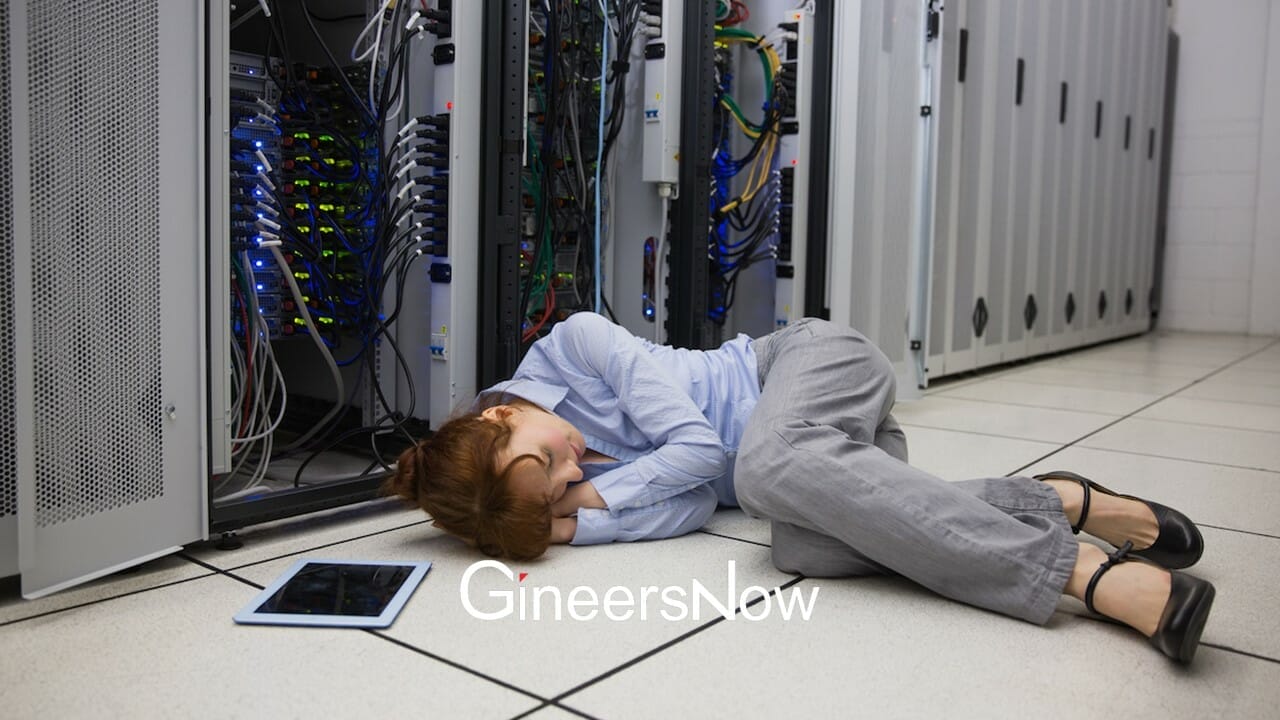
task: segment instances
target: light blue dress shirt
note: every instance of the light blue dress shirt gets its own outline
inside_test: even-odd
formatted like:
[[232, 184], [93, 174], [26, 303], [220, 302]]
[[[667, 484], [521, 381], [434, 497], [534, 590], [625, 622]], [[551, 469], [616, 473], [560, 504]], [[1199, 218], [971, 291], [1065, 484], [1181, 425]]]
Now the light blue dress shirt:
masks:
[[584, 480], [591, 482], [609, 508], [579, 510], [575, 545], [673, 537], [700, 528], [719, 504], [737, 506], [733, 485], [733, 464], [745, 425], [760, 396], [756, 359], [751, 339], [743, 334], [712, 351], [697, 351], [660, 346], [634, 335], [597, 314], [581, 312], [555, 325], [549, 334], [534, 344], [511, 379], [481, 392], [473, 410], [495, 403], [494, 395], [519, 397], [556, 413], [583, 433], [588, 448], [614, 458], [617, 462], [583, 464]]

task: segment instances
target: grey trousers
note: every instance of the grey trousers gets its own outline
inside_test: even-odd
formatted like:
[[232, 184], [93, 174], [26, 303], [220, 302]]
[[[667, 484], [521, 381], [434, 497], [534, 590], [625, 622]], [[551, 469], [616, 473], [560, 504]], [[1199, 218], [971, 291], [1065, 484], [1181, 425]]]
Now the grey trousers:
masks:
[[906, 439], [890, 412], [894, 403], [895, 381], [890, 361], [861, 333], [820, 320], [805, 319], [755, 341], [762, 393], [742, 438], [735, 466], [735, 488], [740, 505], [750, 515], [771, 520], [773, 562], [779, 569], [818, 578], [896, 573], [950, 598], [1039, 624], [1049, 620], [1075, 564], [1078, 548], [1056, 491], [1046, 484], [1018, 476], [948, 482], [907, 464]]

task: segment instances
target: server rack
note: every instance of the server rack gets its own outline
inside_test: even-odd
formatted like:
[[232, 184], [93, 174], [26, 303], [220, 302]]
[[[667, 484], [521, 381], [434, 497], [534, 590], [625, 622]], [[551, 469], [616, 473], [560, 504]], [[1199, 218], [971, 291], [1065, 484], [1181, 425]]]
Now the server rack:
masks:
[[[414, 16], [406, 9], [385, 8], [397, 33], [403, 25], [404, 77], [392, 71], [370, 87], [397, 84], [402, 95], [398, 113], [378, 119], [382, 155], [365, 160], [365, 173], [385, 194], [386, 220], [373, 227], [391, 241], [383, 269], [369, 268], [378, 284], [377, 328], [351, 328], [347, 337], [365, 345], [354, 364], [337, 371], [344, 383], [334, 390], [304, 337], [270, 339], [283, 363], [285, 381], [301, 390], [289, 393], [338, 414], [325, 431], [333, 439], [300, 455], [273, 457], [236, 492], [228, 458], [244, 443], [232, 437], [231, 424], [239, 408], [230, 399], [230, 377], [215, 371], [215, 405], [210, 419], [213, 453], [210, 529], [220, 533], [258, 522], [373, 498], [398, 450], [443, 422], [475, 395], [481, 374], [502, 374], [514, 367], [508, 339], [514, 320], [504, 322], [502, 257], [507, 257], [507, 284], [514, 261], [502, 233], [494, 233], [492, 223], [512, 218], [498, 210], [482, 220], [481, 196], [492, 205], [511, 202], [499, 171], [483, 179], [491, 193], [482, 196], [482, 164], [502, 165], [508, 144], [482, 142], [482, 127], [510, 134], [510, 123], [503, 124], [501, 78], [484, 70], [486, 42], [501, 55], [504, 39], [488, 30], [487, 18], [504, 11], [500, 3], [436, 3]], [[210, 347], [220, 372], [230, 367], [226, 328], [235, 326], [225, 279], [230, 233], [227, 220], [240, 202], [227, 192], [228, 161], [245, 126], [228, 120], [236, 102], [228, 95], [227, 74], [254, 57], [229, 54], [231, 26], [264, 21], [252, 6], [232, 21], [228, 4], [216, 3], [210, 10], [209, 71], [212, 115], [217, 120], [210, 141], [211, 212]], [[290, 69], [271, 57], [258, 57], [259, 73], [304, 73], [323, 88], [325, 74], [358, 76], [360, 66], [341, 67], [324, 44], [350, 45], [355, 31], [341, 19], [318, 30], [316, 17], [350, 17], [351, 3], [276, 5], [279, 36], [293, 28], [313, 46], [294, 49], [294, 61], [315, 63]], [[293, 215], [295, 205], [315, 223], [330, 200], [276, 190], [267, 178], [254, 190]], [[335, 230], [364, 232], [344, 219], [359, 215], [337, 208], [323, 216]], [[340, 256], [367, 241], [348, 236], [335, 250]], [[341, 124], [341, 97], [320, 104]], [[281, 142], [307, 142], [295, 123]], [[273, 210], [258, 212], [257, 230], [269, 229]], [[307, 159], [291, 148], [298, 161], [331, 161], [317, 150]], [[519, 25], [525, 16], [513, 6], [504, 18]], [[300, 279], [312, 265], [292, 266], [290, 271]], [[481, 338], [489, 354], [481, 367]], [[482, 288], [482, 263], [491, 273]], [[298, 321], [296, 333], [313, 334]], [[482, 155], [491, 144], [500, 154]], [[280, 106], [282, 123], [291, 116]]]
[[932, 2], [839, 3], [836, 7], [836, 35], [847, 40], [836, 45], [832, 64], [840, 81], [832, 117], [831, 213], [830, 292], [831, 321], [857, 328], [875, 342], [891, 360], [899, 377], [900, 395], [907, 396], [923, 383], [925, 322], [919, 322], [917, 336], [908, 336], [908, 324], [927, 314], [929, 251], [934, 160], [929, 156], [936, 137], [932, 110], [937, 104], [934, 77], [938, 65]]
[[1157, 0], [1136, 3], [960, 0], [944, 9], [937, 191], [928, 358], [929, 376], [933, 378], [1143, 331], [1150, 321], [1160, 165], [1161, 118], [1164, 106], [1168, 7]]

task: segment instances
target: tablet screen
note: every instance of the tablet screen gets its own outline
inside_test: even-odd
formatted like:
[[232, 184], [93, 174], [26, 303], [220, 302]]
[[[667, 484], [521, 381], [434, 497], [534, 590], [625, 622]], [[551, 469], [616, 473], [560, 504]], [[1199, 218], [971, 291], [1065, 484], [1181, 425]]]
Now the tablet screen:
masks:
[[256, 613], [363, 616], [375, 617], [381, 614], [416, 567], [411, 565], [360, 564], [308, 562], [264, 602], [255, 609]]

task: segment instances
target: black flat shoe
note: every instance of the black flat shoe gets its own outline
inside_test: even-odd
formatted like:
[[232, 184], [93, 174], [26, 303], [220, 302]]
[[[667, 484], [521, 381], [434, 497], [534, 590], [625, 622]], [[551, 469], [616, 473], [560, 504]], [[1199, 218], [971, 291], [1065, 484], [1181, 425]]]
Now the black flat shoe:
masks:
[[[1171, 576], [1170, 596], [1163, 610], [1157, 629], [1149, 639], [1149, 643], [1171, 659], [1183, 663], [1190, 663], [1194, 657], [1215, 596], [1215, 587], [1207, 581], [1176, 571], [1169, 571]], [[1104, 573], [1117, 563], [1128, 561], [1133, 543], [1126, 541], [1120, 549], [1108, 556], [1108, 560], [1099, 565], [1088, 584], [1085, 595], [1085, 603], [1090, 612], [1098, 613], [1093, 604], [1094, 589]]]
[[1145, 559], [1166, 568], [1180, 569], [1192, 566], [1201, 558], [1204, 547], [1202, 535], [1191, 520], [1181, 512], [1160, 504], [1129, 495], [1118, 494], [1093, 481], [1068, 471], [1055, 471], [1033, 477], [1041, 481], [1056, 479], [1071, 480], [1080, 484], [1084, 492], [1079, 521], [1071, 527], [1073, 532], [1078, 534], [1086, 522], [1090, 505], [1091, 489], [1113, 496], [1142, 502], [1151, 509], [1158, 523], [1158, 537], [1150, 547], [1132, 551], [1131, 555]]

